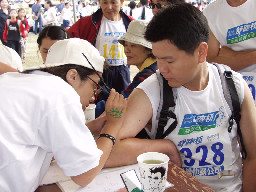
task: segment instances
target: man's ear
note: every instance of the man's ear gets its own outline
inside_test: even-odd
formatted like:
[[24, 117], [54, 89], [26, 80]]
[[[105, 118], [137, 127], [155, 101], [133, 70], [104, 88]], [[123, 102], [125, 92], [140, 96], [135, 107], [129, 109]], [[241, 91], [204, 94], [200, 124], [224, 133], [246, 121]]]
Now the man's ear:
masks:
[[199, 46], [198, 47], [198, 52], [199, 56], [198, 54], [199, 59], [199, 63], [202, 63], [206, 61], [206, 59], [208, 48], [208, 44], [205, 42], [201, 42]]
[[73, 87], [78, 81], [76, 81], [80, 78], [78, 73], [77, 70], [73, 69], [70, 69], [66, 74], [66, 79], [69, 84]]

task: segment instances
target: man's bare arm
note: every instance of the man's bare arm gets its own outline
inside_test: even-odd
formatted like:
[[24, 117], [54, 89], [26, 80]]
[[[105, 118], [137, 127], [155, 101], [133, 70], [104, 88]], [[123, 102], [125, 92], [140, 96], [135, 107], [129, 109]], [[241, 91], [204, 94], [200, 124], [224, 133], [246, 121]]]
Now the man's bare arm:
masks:
[[146, 94], [140, 89], [135, 89], [129, 97], [128, 104], [128, 109], [122, 128], [119, 133], [119, 141], [115, 145], [112, 150], [111, 154], [104, 167], [113, 167], [126, 165], [133, 164], [137, 162], [137, 156], [142, 153], [155, 151], [167, 154], [170, 158], [170, 160], [179, 166], [181, 166], [181, 159], [176, 147], [170, 140], [164, 139], [157, 139], [159, 140], [151, 139], [140, 139], [134, 138], [147, 124], [152, 117], [153, 113], [152, 106], [150, 101]]
[[170, 160], [178, 166], [181, 167], [182, 164], [180, 156], [178, 151], [174, 143], [167, 139], [143, 139], [133, 138], [129, 138], [127, 139], [123, 139], [116, 143], [112, 150], [111, 154], [106, 163], [104, 167], [115, 167], [133, 164], [137, 163], [137, 156], [138, 156], [143, 153], [148, 152], [160, 152], [165, 154], [169, 156]]
[[223, 64], [230, 66], [233, 70], [238, 71], [249, 66], [253, 64], [256, 64], [256, 50], [240, 51], [234, 51], [231, 49], [227, 47], [221, 47], [219, 42], [211, 31], [210, 32], [210, 36], [209, 40], [208, 45], [207, 62], [211, 62]]
[[241, 111], [241, 118], [240, 125], [242, 133], [244, 143], [247, 153], [247, 157], [245, 161], [244, 159], [243, 170], [243, 191], [250, 192], [254, 192], [256, 188], [256, 184], [255, 180], [256, 176], [256, 152], [255, 148], [256, 144], [256, 120], [255, 116], [256, 114], [256, 110], [253, 98], [251, 93], [246, 83], [247, 82], [244, 82], [245, 90], [245, 95], [244, 100], [242, 104]]

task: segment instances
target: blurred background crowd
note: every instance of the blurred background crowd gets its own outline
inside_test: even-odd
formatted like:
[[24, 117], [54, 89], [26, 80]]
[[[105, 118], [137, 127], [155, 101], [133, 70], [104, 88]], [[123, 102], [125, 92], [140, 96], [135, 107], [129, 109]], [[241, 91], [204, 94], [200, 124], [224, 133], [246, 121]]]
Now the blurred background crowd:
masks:
[[[92, 14], [99, 8], [99, 4], [97, 0], [54, 0], [37, 0], [39, 1], [31, 0], [13, 0], [9, 1], [5, 0], [1, 0], [1, 4], [7, 3], [8, 9], [16, 9], [17, 11], [21, 8], [25, 9], [25, 16], [27, 20], [30, 27], [30, 32], [35, 32], [35, 16], [32, 11], [33, 5], [40, 4], [42, 8], [41, 14], [42, 20], [42, 28], [48, 25], [52, 25], [63, 26], [63, 20], [69, 20], [69, 26], [72, 26], [79, 18], [88, 16]], [[146, 0], [136, 1], [129, 1], [125, 0], [123, 4], [123, 10], [126, 14], [130, 15], [131, 8], [139, 12], [139, 8], [145, 6], [149, 9], [151, 1]], [[202, 11], [212, 0], [185, 0], [192, 4], [196, 7]], [[136, 18], [136, 13], [132, 16], [136, 19], [141, 19], [138, 17]], [[0, 19], [0, 22], [3, 22], [3, 19]], [[39, 30], [39, 28], [36, 29]]]

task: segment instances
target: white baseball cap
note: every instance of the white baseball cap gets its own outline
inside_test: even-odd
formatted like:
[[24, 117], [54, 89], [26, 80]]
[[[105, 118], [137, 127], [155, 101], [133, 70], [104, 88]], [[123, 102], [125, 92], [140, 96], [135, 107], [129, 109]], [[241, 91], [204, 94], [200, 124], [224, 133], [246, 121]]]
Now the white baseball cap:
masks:
[[[37, 69], [53, 67], [59, 66], [67, 64], [73, 64], [82, 66], [88, 68], [93, 69], [93, 66], [97, 72], [103, 72], [103, 68], [105, 59], [101, 56], [99, 52], [92, 44], [85, 40], [77, 38], [72, 38], [70, 39], [66, 39], [58, 41], [51, 46], [47, 54], [45, 64], [44, 64], [32, 69]], [[87, 59], [83, 56], [86, 55]], [[91, 65], [89, 63], [90, 61]]]
[[0, 44], [0, 59], [1, 57], [0, 61], [5, 64], [10, 66], [20, 71], [23, 71], [22, 61], [19, 55], [15, 50], [4, 45]]

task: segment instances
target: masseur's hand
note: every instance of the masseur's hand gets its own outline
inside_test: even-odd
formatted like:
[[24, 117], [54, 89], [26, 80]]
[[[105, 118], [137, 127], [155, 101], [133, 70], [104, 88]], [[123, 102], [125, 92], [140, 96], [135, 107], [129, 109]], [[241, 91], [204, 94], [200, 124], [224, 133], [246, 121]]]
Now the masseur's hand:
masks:
[[127, 103], [127, 99], [126, 99], [120, 94], [113, 89], [112, 88], [110, 94], [106, 103], [105, 111], [107, 119], [107, 124], [111, 124], [113, 128], [114, 129], [118, 129], [117, 126], [120, 129], [123, 123], [126, 111]]

